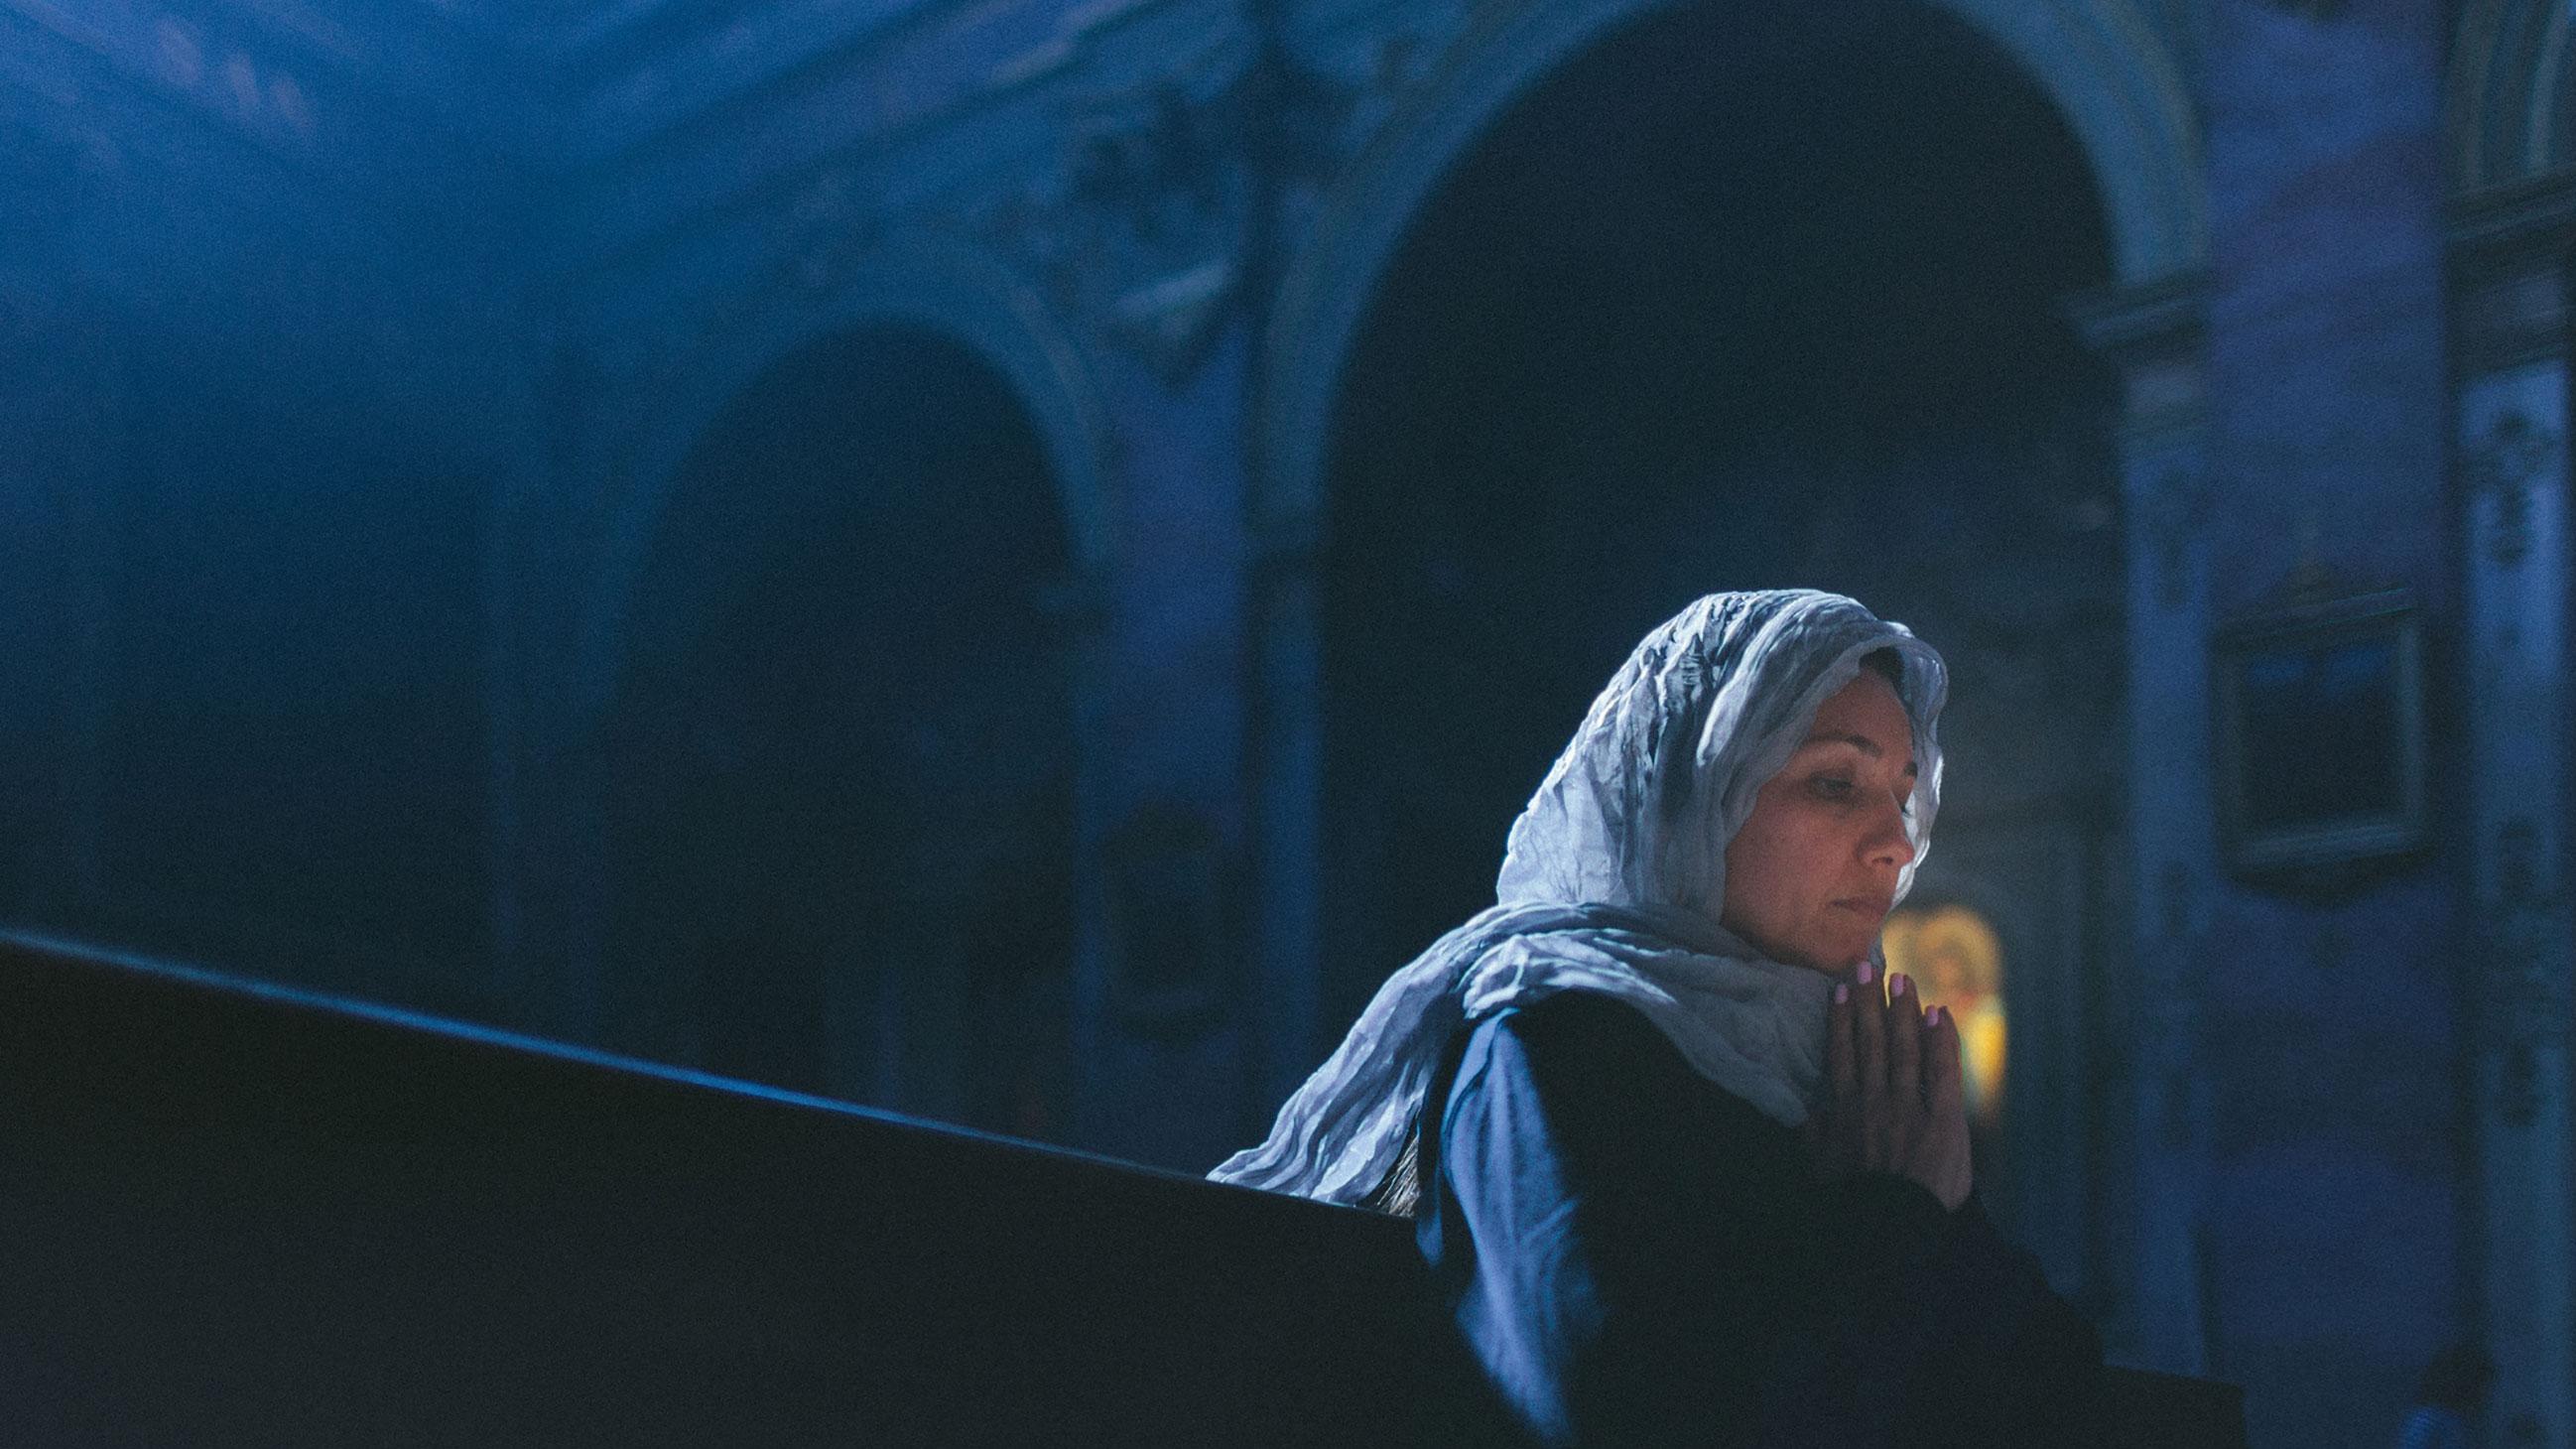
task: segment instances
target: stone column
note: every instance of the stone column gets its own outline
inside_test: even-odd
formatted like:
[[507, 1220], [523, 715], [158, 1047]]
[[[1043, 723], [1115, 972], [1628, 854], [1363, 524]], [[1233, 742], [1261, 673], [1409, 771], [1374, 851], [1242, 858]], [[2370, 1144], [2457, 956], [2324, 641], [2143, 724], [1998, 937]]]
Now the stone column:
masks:
[[2209, 1096], [2203, 1059], [2204, 927], [2216, 865], [2210, 758], [2206, 439], [2203, 280], [2194, 274], [2084, 297], [2070, 309], [2090, 344], [2120, 371], [2123, 400], [2119, 447], [2125, 528], [2132, 971], [2106, 984], [2109, 1057], [2127, 1060], [2131, 1096], [2129, 1171], [2131, 1291], [2111, 1335], [2134, 1360], [2168, 1372], [2206, 1375], [2211, 1369], [2206, 1317]]
[[2576, 1446], [2576, 1277], [2571, 1275], [2569, 1036], [2571, 947], [2567, 885], [2570, 719], [2568, 600], [2570, 553], [2566, 435], [2569, 396], [2567, 255], [2576, 238], [2576, 184], [2564, 179], [2474, 198], [2455, 213], [2452, 242], [2455, 469], [2460, 500], [2470, 794], [2467, 819], [2473, 918], [2466, 976], [2480, 1250], [2475, 1294], [2499, 1373], [2487, 1415], [2488, 1443], [2515, 1449]]
[[1322, 662], [1317, 535], [1314, 519], [1299, 516], [1258, 520], [1252, 569], [1254, 846], [1258, 882], [1256, 987], [1260, 1036], [1254, 1127], [1267, 1129], [1267, 1112], [1283, 1102], [1320, 1060], [1319, 1007], [1323, 789]]

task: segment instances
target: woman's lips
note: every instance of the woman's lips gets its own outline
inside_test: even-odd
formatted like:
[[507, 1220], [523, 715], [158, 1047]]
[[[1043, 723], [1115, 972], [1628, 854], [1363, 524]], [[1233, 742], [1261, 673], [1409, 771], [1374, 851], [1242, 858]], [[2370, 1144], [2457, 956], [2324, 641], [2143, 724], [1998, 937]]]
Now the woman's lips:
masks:
[[1834, 907], [1849, 910], [1856, 913], [1879, 917], [1885, 916], [1891, 908], [1893, 901], [1882, 898], [1847, 898], [1831, 902]]

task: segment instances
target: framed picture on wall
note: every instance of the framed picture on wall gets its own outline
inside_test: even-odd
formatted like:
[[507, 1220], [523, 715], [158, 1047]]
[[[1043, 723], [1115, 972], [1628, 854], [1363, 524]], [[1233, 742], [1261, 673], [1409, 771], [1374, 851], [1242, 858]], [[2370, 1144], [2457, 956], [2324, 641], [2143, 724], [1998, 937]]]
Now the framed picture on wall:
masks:
[[2309, 602], [2236, 620], [2218, 633], [2213, 648], [2217, 810], [2229, 870], [2257, 878], [2332, 872], [2365, 860], [2410, 853], [2426, 839], [2426, 787], [2421, 620], [2411, 591], [2391, 590]]

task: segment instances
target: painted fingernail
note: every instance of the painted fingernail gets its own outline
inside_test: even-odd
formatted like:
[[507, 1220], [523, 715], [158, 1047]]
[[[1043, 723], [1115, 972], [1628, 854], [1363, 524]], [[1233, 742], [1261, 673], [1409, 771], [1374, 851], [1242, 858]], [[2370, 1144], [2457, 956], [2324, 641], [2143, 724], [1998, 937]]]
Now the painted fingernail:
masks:
[[1871, 984], [1874, 978], [1874, 972], [1872, 963], [1865, 961], [1858, 966], [1857, 979], [1858, 984], [1865, 986]]
[[1926, 1016], [1926, 1021], [1928, 1025], [1936, 1027], [1940, 1025], [1943, 1019], [1943, 1010], [1941, 1006], [1936, 1005], [1928, 1009]]
[[1900, 997], [1905, 995], [1907, 987], [1907, 978], [1901, 973], [1891, 973], [1889, 980], [1889, 989], [1892, 996]]
[[1834, 989], [1833, 998], [1837, 1004], [1844, 1004], [1848, 1002], [1849, 996], [1849, 983], [1837, 983]]

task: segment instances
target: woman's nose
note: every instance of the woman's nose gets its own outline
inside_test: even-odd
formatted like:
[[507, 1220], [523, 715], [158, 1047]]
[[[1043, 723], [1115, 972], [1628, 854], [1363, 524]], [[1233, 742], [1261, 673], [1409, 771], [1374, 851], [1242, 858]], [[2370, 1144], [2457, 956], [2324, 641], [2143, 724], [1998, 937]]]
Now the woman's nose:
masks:
[[1901, 806], [1892, 804], [1876, 818], [1873, 831], [1864, 843], [1863, 856], [1873, 865], [1886, 865], [1900, 870], [1912, 863], [1916, 855], [1916, 850], [1907, 832]]

